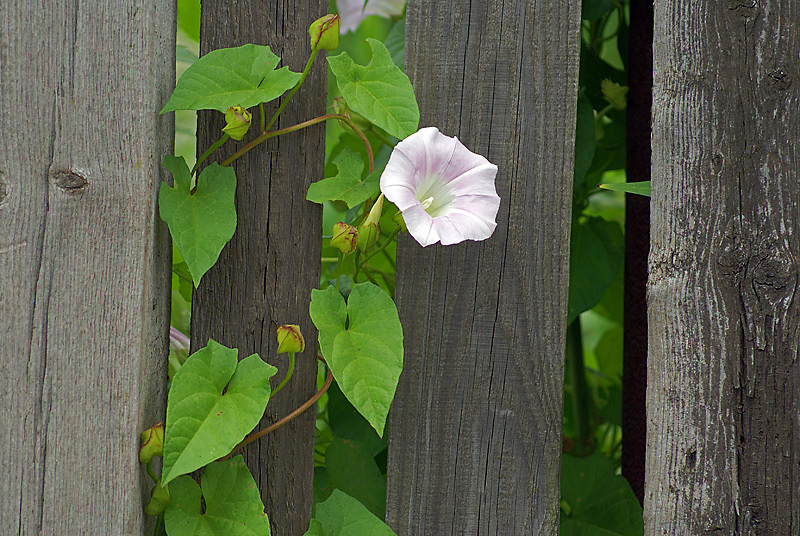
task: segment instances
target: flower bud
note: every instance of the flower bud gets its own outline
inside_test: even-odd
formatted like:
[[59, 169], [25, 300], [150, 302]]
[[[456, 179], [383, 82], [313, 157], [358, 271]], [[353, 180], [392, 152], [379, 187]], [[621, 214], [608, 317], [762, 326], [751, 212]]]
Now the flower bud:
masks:
[[162, 487], [160, 477], [151, 491], [151, 498], [145, 508], [145, 514], [152, 516], [157, 516], [164, 512], [167, 506], [171, 502], [171, 497], [168, 486]]
[[163, 423], [159, 423], [141, 433], [140, 437], [142, 445], [140, 449], [139, 458], [141, 463], [149, 463], [154, 456], [162, 456], [164, 444], [164, 427]]
[[226, 126], [221, 130], [224, 132], [231, 138], [235, 140], [241, 140], [249, 129], [251, 121], [251, 114], [241, 106], [235, 106], [228, 108], [225, 114]]
[[[343, 97], [337, 97], [333, 99], [333, 105], [334, 113], [348, 117], [362, 132], [368, 132], [372, 127], [372, 123], [361, 115], [351, 110]], [[354, 134], [353, 130], [348, 124], [341, 120], [339, 120], [340, 126], [350, 134]]]
[[309, 28], [310, 42], [312, 50], [322, 49], [332, 51], [338, 47], [339, 42], [340, 22], [340, 18], [338, 14], [328, 14], [318, 19], [311, 24]]
[[392, 220], [396, 223], [397, 223], [400, 228], [401, 232], [408, 233], [408, 230], [402, 215], [402, 211], [398, 211], [392, 218]]
[[352, 226], [339, 221], [333, 228], [333, 236], [330, 241], [330, 246], [334, 247], [346, 255], [354, 252], [357, 246], [358, 236], [358, 231]]
[[298, 325], [282, 325], [277, 328], [278, 349], [276, 353], [285, 353], [289, 352], [294, 353], [298, 353], [303, 351], [305, 347], [304, 339], [301, 333]]
[[382, 193], [376, 201], [367, 217], [358, 229], [359, 237], [357, 244], [358, 249], [363, 253], [374, 245], [380, 237], [381, 231], [379, 224], [383, 206], [384, 195]]
[[604, 98], [618, 110], [622, 110], [626, 108], [626, 98], [629, 88], [626, 86], [622, 86], [608, 79], [606, 79], [601, 82], [601, 90]]

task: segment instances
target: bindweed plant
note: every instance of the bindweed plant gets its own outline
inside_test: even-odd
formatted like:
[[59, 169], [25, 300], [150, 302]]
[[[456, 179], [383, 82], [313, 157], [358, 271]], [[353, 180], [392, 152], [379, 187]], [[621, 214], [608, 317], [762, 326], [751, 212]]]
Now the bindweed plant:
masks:
[[[298, 92], [320, 51], [337, 49], [341, 21], [339, 15], [326, 15], [309, 25], [311, 55], [302, 73], [291, 72], [267, 46], [249, 45], [212, 51], [187, 68], [162, 112], [210, 109], [226, 114], [219, 140], [206, 149], [191, 170], [183, 158], [167, 155], [162, 163], [173, 176], [173, 185], [161, 184], [158, 207], [185, 264], [184, 277], [197, 287], [237, 228], [234, 199], [237, 179], [231, 164], [263, 141], [327, 121], [338, 121], [364, 148], [342, 147], [332, 159], [336, 174], [313, 183], [305, 194], [308, 202], [344, 204], [347, 215], [327, 231], [336, 256], [332, 275], [313, 291], [308, 313], [319, 332], [319, 360], [327, 366], [327, 379], [315, 395], [289, 415], [265, 429], [254, 432], [270, 399], [292, 379], [295, 355], [306, 350], [298, 325], [281, 325], [277, 331], [278, 352], [289, 353], [289, 365], [274, 392], [269, 381], [279, 371], [256, 354], [238, 360], [238, 351], [213, 341], [187, 358], [188, 342], [177, 330], [172, 335], [174, 344], [182, 348], [170, 358], [170, 386], [165, 420], [142, 433], [140, 459], [155, 483], [146, 512], [160, 518], [168, 535], [268, 535], [271, 529], [255, 482], [237, 451], [312, 407], [335, 379], [337, 388], [381, 438], [403, 366], [403, 332], [386, 277], [373, 268], [372, 260], [386, 254], [400, 232], [407, 232], [423, 246], [456, 244], [465, 240], [484, 240], [492, 235], [500, 200], [493, 185], [498, 167], [433, 127], [419, 129], [420, 114], [411, 83], [382, 41], [368, 39], [373, 59], [366, 65], [357, 64], [346, 52], [326, 59], [340, 92], [332, 112], [278, 130], [272, 128], [287, 103]], [[334, 490], [315, 510], [307, 535], [394, 534], [370, 509], [341, 490]], [[395, 147], [379, 166], [365, 130]], [[215, 150], [228, 143], [242, 143], [231, 158], [214, 163]], [[266, 118], [264, 104], [284, 96], [273, 117]], [[153, 456], [163, 457], [160, 474], [153, 468]], [[200, 484], [190, 474], [202, 469]]]

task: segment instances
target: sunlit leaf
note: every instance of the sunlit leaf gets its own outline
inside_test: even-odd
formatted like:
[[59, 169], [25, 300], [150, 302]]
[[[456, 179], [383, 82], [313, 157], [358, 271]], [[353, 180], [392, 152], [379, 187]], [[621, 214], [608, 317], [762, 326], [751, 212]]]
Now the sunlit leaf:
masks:
[[640, 181], [642, 182], [625, 183], [621, 183], [599, 184], [598, 187], [604, 189], [615, 191], [618, 191], [650, 197], [651, 195], [651, 181]]
[[362, 180], [362, 176], [365, 165], [364, 160], [349, 148], [345, 147], [331, 162], [337, 167], [338, 173], [334, 176], [321, 180], [310, 185], [306, 196], [307, 200], [317, 203], [339, 200], [344, 201], [349, 208], [355, 207], [379, 191], [379, 174], [375, 173], [370, 174]]
[[351, 497], [341, 490], [334, 490], [331, 496], [325, 501], [316, 505], [314, 517], [308, 530], [304, 536], [395, 536], [397, 535], [382, 521], [373, 514], [357, 500]]
[[362, 283], [354, 286], [349, 295], [347, 304], [335, 287], [328, 287], [325, 291], [313, 290], [310, 310], [310, 315], [319, 332], [320, 347], [344, 395], [381, 436], [402, 369], [403, 359], [402, 330], [394, 302], [381, 288], [369, 283]]
[[256, 353], [237, 363], [238, 349], [229, 349], [209, 339], [208, 346], [192, 354], [174, 376], [168, 397], [164, 453], [163, 481], [167, 483], [180, 475], [188, 473], [229, 453], [259, 422], [269, 399], [271, 390], [269, 380], [278, 370], [266, 363]]
[[[203, 473], [200, 487], [190, 476], [180, 476], [169, 485], [172, 499], [165, 512], [166, 529], [169, 536], [270, 536], [270, 528], [258, 488], [240, 454], [230, 460], [212, 463], [206, 467]], [[205, 511], [201, 508], [204, 501]]]

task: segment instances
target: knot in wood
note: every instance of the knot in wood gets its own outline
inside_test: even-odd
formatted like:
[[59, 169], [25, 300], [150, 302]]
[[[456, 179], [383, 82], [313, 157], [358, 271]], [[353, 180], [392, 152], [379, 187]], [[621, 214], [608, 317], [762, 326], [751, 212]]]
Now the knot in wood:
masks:
[[758, 7], [757, 4], [757, 0], [728, 0], [727, 6], [729, 11], [742, 18], [748, 19], [753, 17]]
[[50, 179], [54, 185], [66, 193], [71, 194], [76, 194], [81, 192], [88, 184], [88, 180], [80, 174], [70, 170], [59, 170], [51, 172]]
[[791, 87], [791, 78], [782, 68], [776, 68], [768, 73], [768, 84], [770, 91], [779, 92], [785, 91]]

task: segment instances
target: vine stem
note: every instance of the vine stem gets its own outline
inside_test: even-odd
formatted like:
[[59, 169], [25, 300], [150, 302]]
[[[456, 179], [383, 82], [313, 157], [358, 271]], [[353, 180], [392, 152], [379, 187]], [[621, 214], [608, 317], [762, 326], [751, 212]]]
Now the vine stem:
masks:
[[220, 147], [229, 139], [229, 135], [225, 132], [222, 137], [204, 152], [201, 156], [197, 161], [191, 171], [192, 176], [196, 173], [201, 163], [209, 157], [214, 151]]
[[260, 135], [220, 164], [223, 166], [227, 166], [251, 150], [256, 146], [270, 138], [300, 130], [328, 120], [341, 120], [347, 123], [356, 133], [361, 139], [365, 146], [368, 158], [369, 168], [371, 174], [374, 170], [374, 158], [372, 149], [368, 140], [364, 134], [355, 124], [351, 119], [344, 115], [338, 114], [328, 114], [296, 124], [282, 129], [262, 132]]
[[328, 374], [325, 382], [321, 389], [316, 392], [317, 393], [288, 415], [264, 429], [251, 434], [234, 447], [230, 453], [220, 459], [220, 461], [228, 459], [236, 452], [243, 447], [259, 439], [265, 435], [281, 427], [301, 414], [318, 401], [321, 396], [326, 392], [332, 382], [333, 378], [332, 371], [323, 357], [318, 355], [318, 359], [323, 362], [328, 370]]
[[316, 57], [320, 49], [314, 49], [312, 52], [298, 82], [282, 102], [273, 116], [265, 128], [262, 123], [262, 131], [268, 131], [270, 127], [274, 124], [280, 114], [293, 96], [299, 89], [305, 80]]
[[295, 352], [289, 352], [289, 364], [287, 372], [284, 378], [281, 382], [271, 394], [270, 399], [274, 396], [286, 385], [291, 378], [293, 374], [295, 366]]
[[361, 263], [362, 267], [366, 264], [366, 262], [379, 253], [383, 252], [385, 249], [397, 235], [400, 231], [399, 225], [390, 235], [384, 243], [377, 249], [371, 252]]

